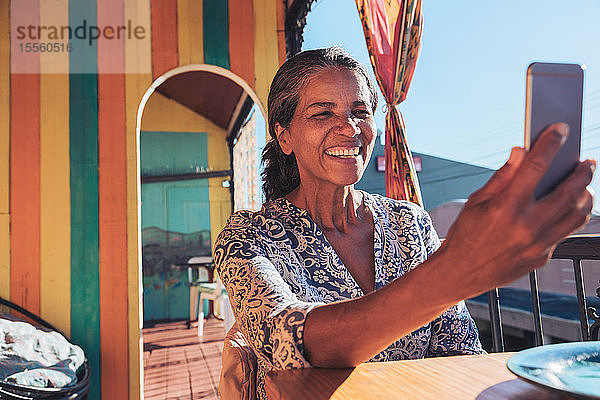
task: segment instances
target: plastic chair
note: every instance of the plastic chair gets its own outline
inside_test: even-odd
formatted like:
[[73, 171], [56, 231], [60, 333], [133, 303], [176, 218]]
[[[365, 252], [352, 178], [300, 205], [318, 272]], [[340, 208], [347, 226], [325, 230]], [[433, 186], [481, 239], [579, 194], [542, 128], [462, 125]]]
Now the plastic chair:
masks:
[[[204, 300], [213, 301], [213, 309], [212, 316], [225, 322], [225, 331], [227, 332], [233, 324], [234, 320], [227, 293], [220, 279], [218, 277], [216, 283], [202, 283], [198, 284], [199, 294], [196, 307], [198, 311], [197, 320], [198, 318], [198, 335], [199, 337], [203, 336], [203, 331], [204, 319], [210, 317], [211, 315], [207, 315], [204, 311]], [[215, 315], [214, 310], [214, 305], [217, 305], [219, 310], [219, 316]]]

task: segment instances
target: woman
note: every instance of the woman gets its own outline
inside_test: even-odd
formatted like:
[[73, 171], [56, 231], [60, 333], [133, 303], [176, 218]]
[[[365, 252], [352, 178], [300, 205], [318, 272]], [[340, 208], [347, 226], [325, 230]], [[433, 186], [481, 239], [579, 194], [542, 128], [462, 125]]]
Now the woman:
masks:
[[568, 132], [565, 124], [551, 125], [531, 152], [516, 148], [507, 162], [482, 189], [472, 194], [442, 247], [426, 212], [412, 203], [397, 201], [353, 189], [370, 159], [376, 134], [374, 116], [377, 100], [375, 90], [364, 67], [342, 50], [336, 47], [302, 52], [285, 62], [273, 80], [268, 99], [268, 120], [271, 139], [263, 153], [265, 204], [260, 212], [240, 211], [233, 214], [218, 238], [214, 252], [218, 273], [226, 286], [238, 324], [258, 357], [258, 395], [264, 398], [263, 377], [267, 370], [301, 367], [348, 367], [368, 360], [383, 361], [432, 356], [483, 353], [474, 324], [462, 300], [506, 284], [546, 262], [556, 243], [588, 221], [593, 199], [585, 187], [590, 183], [595, 163], [589, 160], [581, 163], [574, 172], [556, 191], [537, 202], [533, 199], [533, 191]]

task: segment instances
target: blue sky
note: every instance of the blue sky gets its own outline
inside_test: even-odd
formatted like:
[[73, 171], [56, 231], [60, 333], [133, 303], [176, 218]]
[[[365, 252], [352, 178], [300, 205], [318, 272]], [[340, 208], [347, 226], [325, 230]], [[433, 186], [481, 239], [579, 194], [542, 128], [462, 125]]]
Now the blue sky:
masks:
[[[555, 0], [506, 0], [502, 2], [458, 1], [454, 2], [423, 0], [424, 27], [421, 52], [407, 99], [399, 107], [405, 121], [410, 149], [415, 151], [497, 169], [506, 159], [511, 147], [523, 144], [525, 88], [525, 70], [532, 61], [573, 62], [586, 65], [582, 151], [582, 158], [600, 159], [600, 18], [600, 0], [573, 0], [568, 2]], [[308, 16], [304, 36], [303, 49], [339, 44], [371, 69], [363, 34], [354, 0], [317, 0]], [[600, 211], [600, 174], [596, 174], [593, 184], [596, 194], [595, 209]], [[379, 107], [376, 117], [379, 129], [384, 129], [384, 115]]]

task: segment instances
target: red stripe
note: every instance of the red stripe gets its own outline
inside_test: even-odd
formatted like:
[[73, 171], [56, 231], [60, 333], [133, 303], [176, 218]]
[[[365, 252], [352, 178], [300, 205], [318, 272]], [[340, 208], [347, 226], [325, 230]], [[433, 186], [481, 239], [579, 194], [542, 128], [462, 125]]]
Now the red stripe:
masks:
[[[99, 71], [111, 72], [98, 74], [98, 154], [99, 158], [98, 171], [99, 199], [99, 268], [101, 379], [101, 389], [102, 397], [108, 399], [125, 399], [129, 397], [128, 305], [127, 225], [127, 178], [125, 92], [125, 41], [99, 39], [98, 44], [98, 63]], [[98, 26], [123, 26], [124, 14], [122, 0], [98, 0]]]
[[12, 301], [36, 314], [40, 315], [40, 74], [11, 74], [11, 122], [10, 167], [11, 187], [10, 191], [11, 209], [11, 233], [10, 238], [11, 248], [10, 291]]
[[229, 0], [228, 15], [229, 13], [229, 44], [230, 66], [231, 71], [243, 78], [251, 87], [255, 87], [254, 38], [255, 34], [254, 23], [253, 0]]
[[177, 2], [173, 0], [151, 0], [151, 17], [152, 33], [151, 38], [152, 44], [152, 58], [153, 80], [166, 72], [178, 66], [178, 45]]

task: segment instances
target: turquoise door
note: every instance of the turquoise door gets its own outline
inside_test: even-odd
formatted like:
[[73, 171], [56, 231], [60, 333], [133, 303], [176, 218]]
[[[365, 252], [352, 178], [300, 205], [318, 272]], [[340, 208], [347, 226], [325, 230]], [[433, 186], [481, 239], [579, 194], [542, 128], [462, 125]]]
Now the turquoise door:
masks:
[[[186, 319], [189, 315], [189, 289], [185, 264], [188, 259], [194, 256], [210, 255], [210, 216], [208, 179], [195, 179], [193, 180], [165, 181], [142, 184], [142, 245], [144, 321]], [[167, 176], [190, 172], [190, 169], [205, 168], [206, 158], [206, 135], [201, 133], [142, 132], [142, 176]]]

